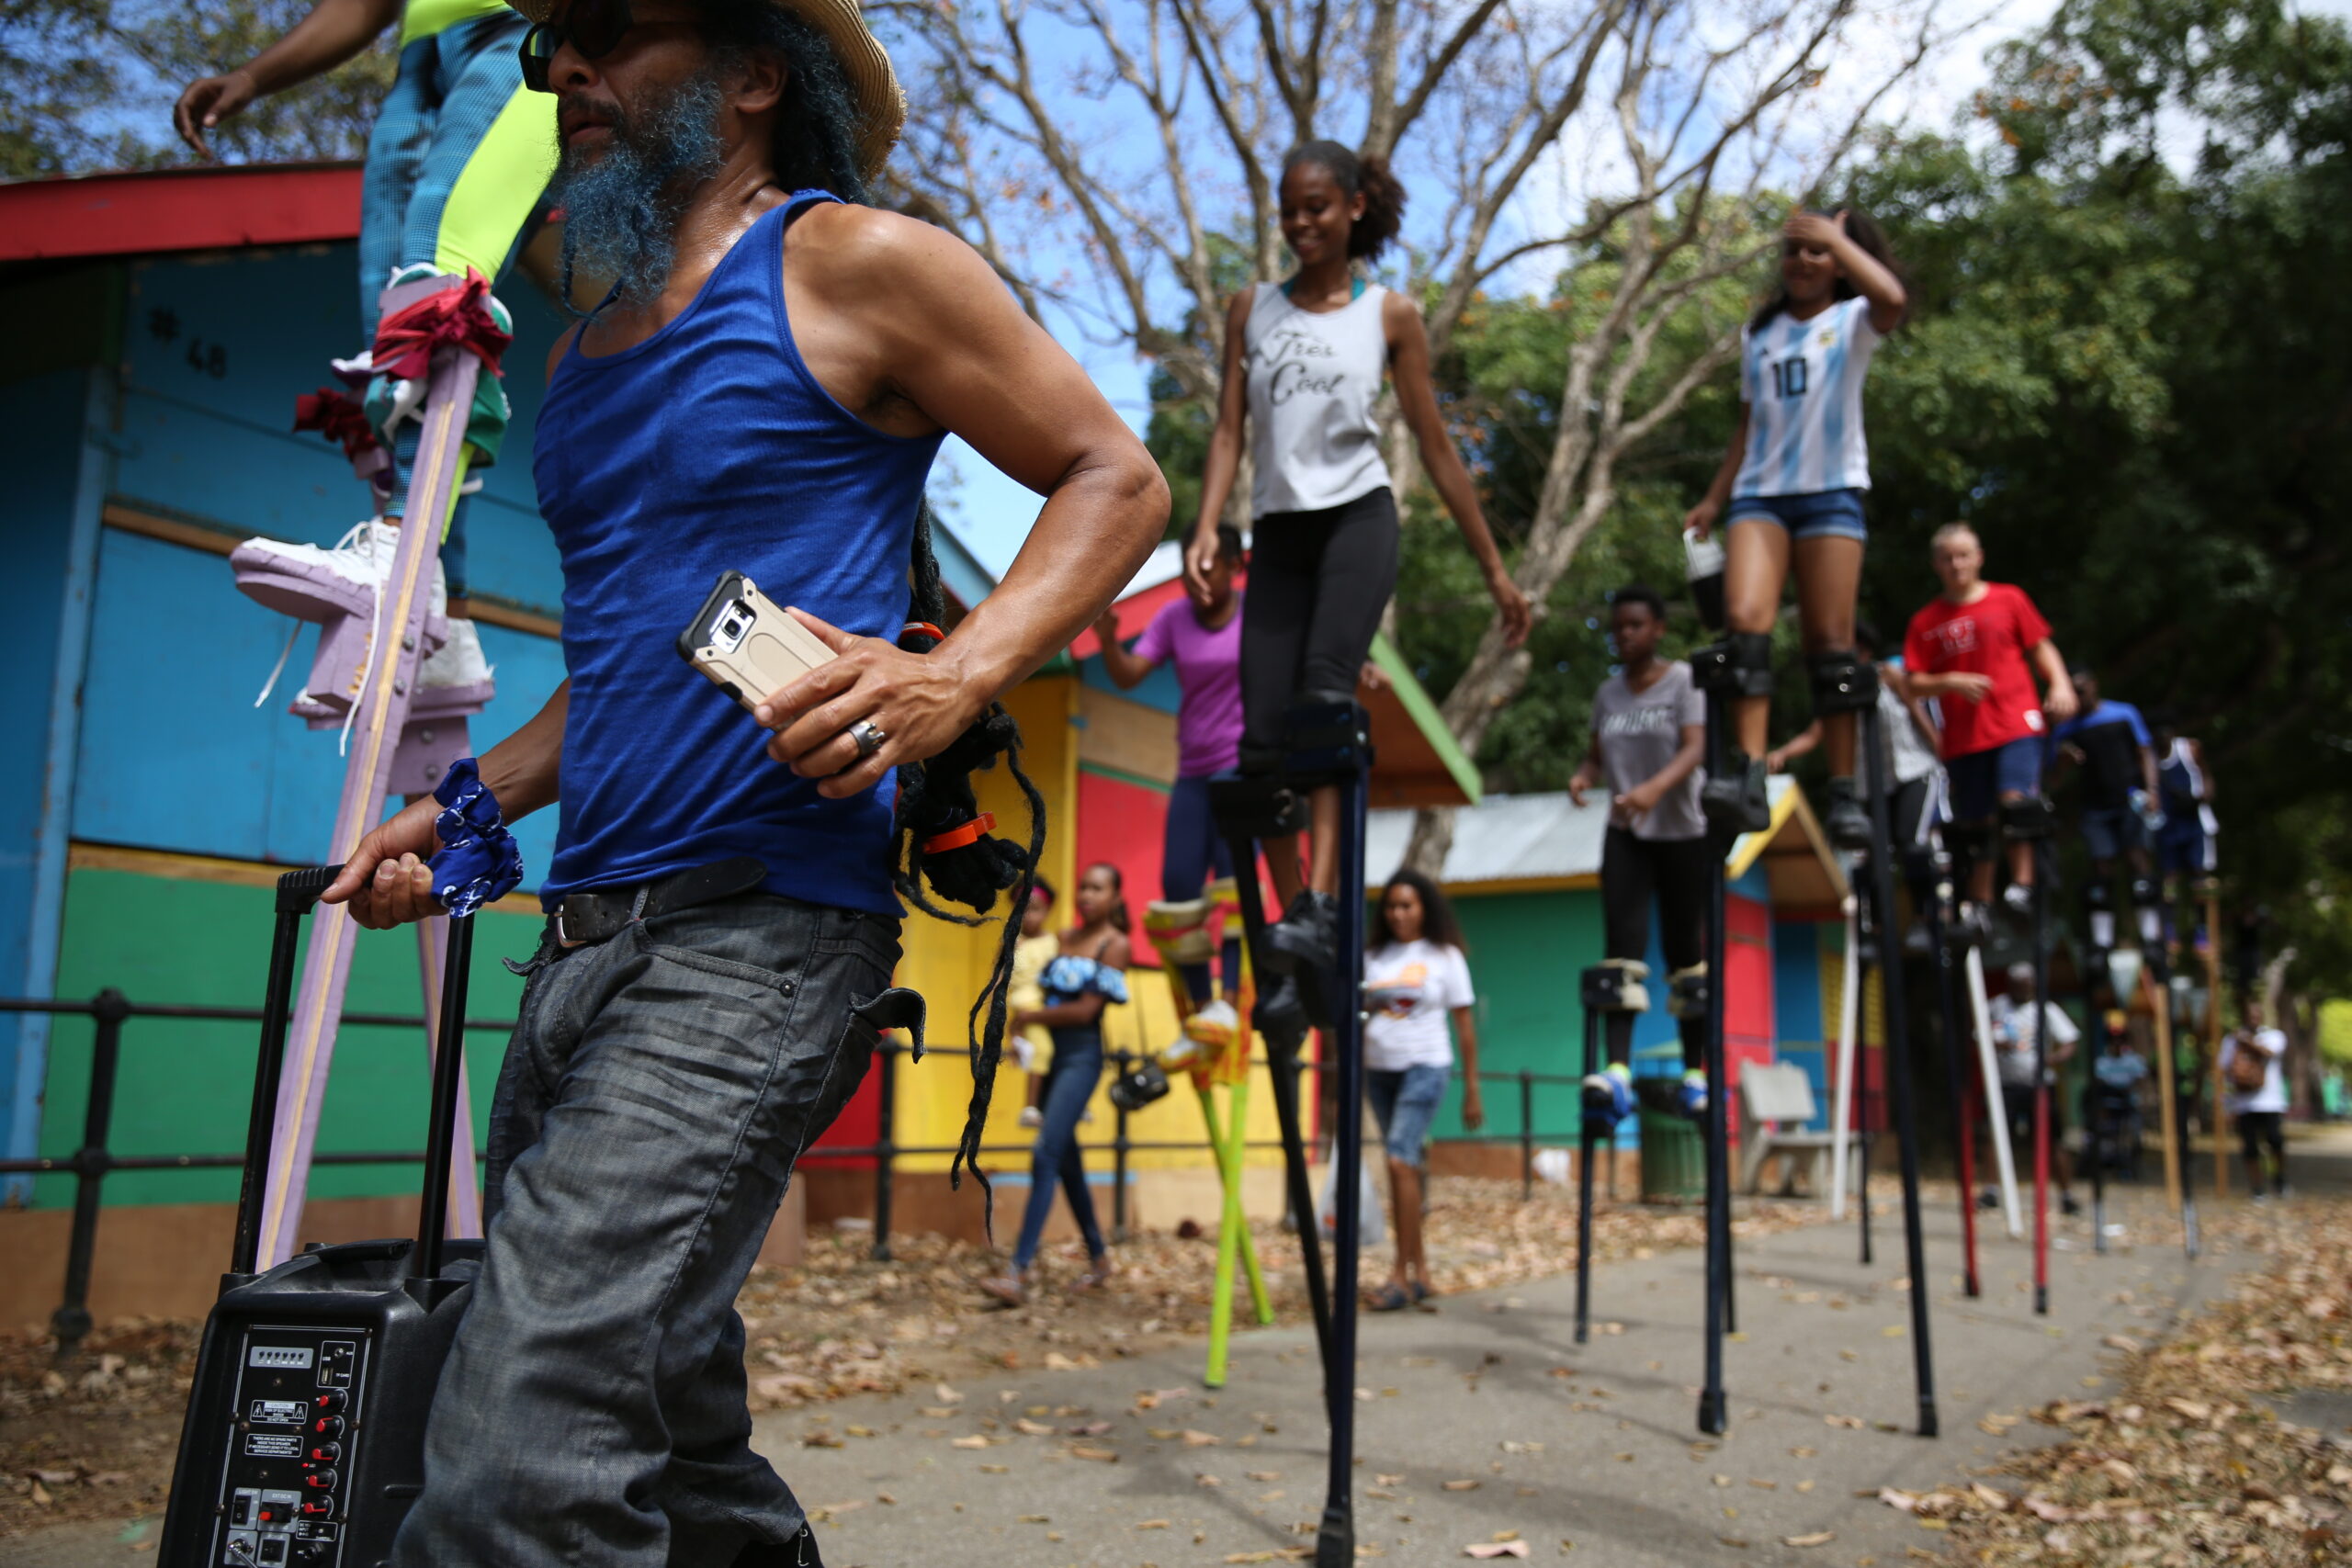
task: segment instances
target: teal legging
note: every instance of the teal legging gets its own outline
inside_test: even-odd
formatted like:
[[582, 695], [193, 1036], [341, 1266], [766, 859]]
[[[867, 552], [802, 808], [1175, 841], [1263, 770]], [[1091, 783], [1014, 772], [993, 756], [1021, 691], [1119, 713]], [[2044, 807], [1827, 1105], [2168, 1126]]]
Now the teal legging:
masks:
[[[401, 51], [397, 77], [371, 130], [364, 172], [359, 259], [360, 320], [372, 341], [382, 291], [396, 271], [420, 263], [457, 276], [474, 268], [495, 283], [507, 269], [555, 166], [554, 96], [532, 93], [522, 85], [516, 51], [528, 24], [511, 11], [461, 20], [408, 41]], [[448, 520], [440, 558], [452, 593], [462, 595], [466, 582], [461, 501]], [[394, 455], [397, 480], [386, 514], [403, 515], [417, 436], [416, 423], [402, 424]]]

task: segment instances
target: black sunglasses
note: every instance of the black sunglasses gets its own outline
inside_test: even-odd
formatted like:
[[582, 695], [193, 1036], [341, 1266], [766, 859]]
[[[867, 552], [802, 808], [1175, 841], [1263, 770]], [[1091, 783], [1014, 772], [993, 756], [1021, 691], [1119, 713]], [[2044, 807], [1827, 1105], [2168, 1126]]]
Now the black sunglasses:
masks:
[[574, 0], [528, 29], [518, 50], [524, 85], [534, 92], [550, 92], [549, 73], [552, 59], [568, 42], [582, 58], [593, 61], [609, 54], [636, 24], [628, 0]]

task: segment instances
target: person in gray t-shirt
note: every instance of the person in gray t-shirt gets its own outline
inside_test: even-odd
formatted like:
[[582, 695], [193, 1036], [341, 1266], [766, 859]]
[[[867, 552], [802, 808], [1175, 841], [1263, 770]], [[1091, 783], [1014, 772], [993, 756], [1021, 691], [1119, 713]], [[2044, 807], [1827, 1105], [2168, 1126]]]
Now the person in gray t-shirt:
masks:
[[[1611, 794], [1602, 863], [1605, 956], [1641, 960], [1648, 951], [1653, 901], [1658, 908], [1662, 952], [1670, 972], [1691, 968], [1703, 960], [1711, 851], [1699, 799], [1706, 709], [1687, 664], [1656, 657], [1666, 622], [1663, 600], [1646, 587], [1633, 586], [1612, 596], [1611, 631], [1622, 670], [1601, 685], [1594, 700], [1592, 749], [1567, 785], [1577, 806], [1604, 779]], [[1611, 1124], [1633, 1108], [1629, 1079], [1633, 1016], [1620, 1011], [1607, 1018], [1608, 1069], [1586, 1081], [1587, 1115]], [[1679, 1021], [1685, 1066], [1680, 1103], [1694, 1114], [1705, 1106], [1703, 1018]]]

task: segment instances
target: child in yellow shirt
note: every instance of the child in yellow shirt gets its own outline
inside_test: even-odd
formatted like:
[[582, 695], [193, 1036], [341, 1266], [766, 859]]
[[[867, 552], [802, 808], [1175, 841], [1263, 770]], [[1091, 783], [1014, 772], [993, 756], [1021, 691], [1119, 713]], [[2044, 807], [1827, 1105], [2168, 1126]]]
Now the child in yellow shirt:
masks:
[[[1048, 927], [1057, 892], [1043, 876], [1035, 878], [1029, 903], [1023, 914], [1022, 937], [1016, 946], [1008, 994], [1008, 1006], [1012, 1014], [1041, 1008], [1046, 1004], [1040, 979], [1044, 969], [1059, 953], [1059, 939]], [[1014, 1034], [1010, 1045], [1018, 1065], [1028, 1077], [1027, 1100], [1018, 1120], [1024, 1128], [1042, 1124], [1038, 1099], [1052, 1051], [1051, 1034], [1043, 1025], [1033, 1025]]]

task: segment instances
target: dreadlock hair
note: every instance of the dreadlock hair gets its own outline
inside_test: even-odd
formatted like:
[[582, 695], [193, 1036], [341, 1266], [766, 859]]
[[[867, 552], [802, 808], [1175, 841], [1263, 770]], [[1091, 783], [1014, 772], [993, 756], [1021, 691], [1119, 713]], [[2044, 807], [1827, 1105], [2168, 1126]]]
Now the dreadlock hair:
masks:
[[1317, 140], [1300, 145], [1284, 157], [1283, 175], [1305, 164], [1323, 168], [1348, 197], [1363, 196], [1365, 203], [1363, 214], [1353, 221], [1348, 240], [1348, 257], [1371, 262], [1399, 234], [1407, 197], [1403, 186], [1391, 172], [1385, 160], [1375, 154], [1359, 154], [1334, 141]]
[[[975, 1043], [968, 1114], [950, 1168], [953, 1187], [968, 1162], [985, 1195], [984, 1222], [992, 1243], [992, 1190], [977, 1160], [1007, 1026], [1012, 957], [1042, 853], [1047, 820], [1044, 798], [1019, 763], [1019, 727], [1000, 703], [991, 702], [971, 727], [935, 756], [897, 768], [892, 882], [904, 902], [933, 918], [967, 926], [982, 925], [1003, 890], [1013, 890], [991, 970], [967, 1020]], [[863, 202], [868, 195], [857, 152], [858, 109], [837, 54], [820, 31], [772, 0], [703, 0], [704, 32], [721, 63], [763, 52], [781, 58], [788, 76], [770, 149], [776, 182], [788, 190], [821, 189], [847, 202]], [[933, 513], [926, 501], [918, 505], [909, 570], [911, 615], [898, 646], [925, 655], [942, 641], [947, 601], [933, 544]], [[967, 839], [956, 829], [993, 824], [978, 808], [972, 774], [992, 768], [1001, 755], [1031, 814], [1030, 840], [1024, 849], [983, 831]], [[961, 915], [936, 902], [932, 894], [975, 912]]]
[[703, 0], [703, 32], [722, 66], [762, 52], [780, 58], [788, 75], [773, 131], [771, 159], [778, 184], [787, 190], [823, 189], [847, 202], [864, 201], [866, 192], [857, 152], [860, 114], [846, 75], [830, 41], [812, 25], [772, 0]]
[[[1867, 214], [1855, 208], [1843, 209], [1845, 235], [1865, 253], [1901, 279], [1905, 273], [1894, 256], [1884, 231]], [[1780, 282], [1748, 324], [1751, 332], [1760, 331], [1791, 307], [1792, 301], [1784, 282]], [[1841, 275], [1833, 282], [1833, 298], [1838, 301], [1855, 297], [1859, 292], [1851, 281]], [[1835, 218], [1836, 214], [1809, 209], [1820, 216]]]

